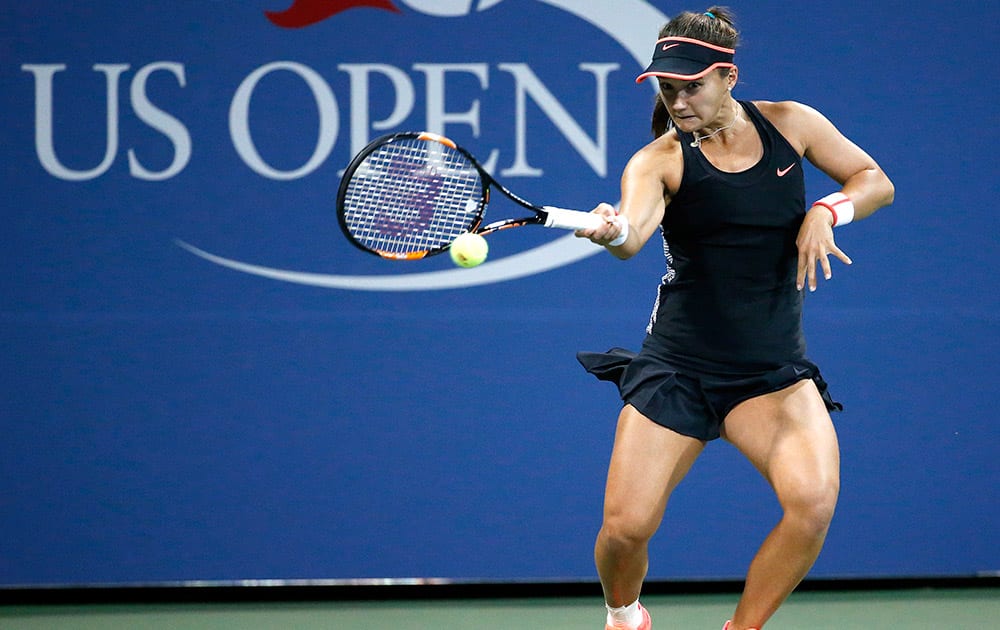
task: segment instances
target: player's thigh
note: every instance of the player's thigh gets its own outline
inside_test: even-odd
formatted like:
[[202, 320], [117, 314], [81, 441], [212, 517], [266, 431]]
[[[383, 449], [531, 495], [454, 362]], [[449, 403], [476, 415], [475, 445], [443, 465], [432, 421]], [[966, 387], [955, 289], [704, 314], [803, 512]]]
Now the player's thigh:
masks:
[[723, 422], [723, 437], [743, 453], [774, 487], [780, 499], [789, 499], [818, 492], [828, 494], [839, 489], [839, 448], [833, 422], [818, 390], [812, 380], [802, 380], [787, 388], [745, 401], [733, 409]]
[[686, 474], [706, 444], [698, 439], [683, 435], [653, 422], [630, 405], [626, 405], [620, 415], [609, 469], [605, 502], [605, 524], [611, 522], [651, 535], [661, 520], [669, 495]]

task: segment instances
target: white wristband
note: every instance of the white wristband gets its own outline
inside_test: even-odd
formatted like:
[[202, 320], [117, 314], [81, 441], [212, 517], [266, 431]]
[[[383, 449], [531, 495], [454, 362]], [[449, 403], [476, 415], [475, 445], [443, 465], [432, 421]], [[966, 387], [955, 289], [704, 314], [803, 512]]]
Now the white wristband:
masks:
[[814, 202], [813, 206], [821, 206], [827, 208], [833, 215], [833, 227], [845, 225], [849, 223], [853, 220], [855, 213], [855, 209], [853, 204], [847, 196], [841, 192], [836, 192]]
[[625, 243], [629, 235], [629, 223], [627, 219], [620, 217], [616, 217], [616, 222], [621, 226], [621, 231], [618, 237], [608, 243], [608, 246], [619, 246]]

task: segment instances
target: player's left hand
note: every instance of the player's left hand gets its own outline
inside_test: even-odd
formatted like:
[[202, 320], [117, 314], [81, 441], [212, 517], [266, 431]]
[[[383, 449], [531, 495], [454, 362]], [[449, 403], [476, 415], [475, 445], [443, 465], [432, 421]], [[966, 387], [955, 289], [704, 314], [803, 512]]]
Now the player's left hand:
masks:
[[817, 262], [822, 270], [824, 278], [828, 280], [832, 277], [832, 271], [828, 255], [833, 255], [849, 266], [853, 261], [836, 245], [833, 234], [833, 217], [827, 209], [819, 206], [814, 206], [807, 213], [799, 231], [796, 241], [798, 250], [797, 289], [801, 291], [807, 283], [810, 291], [815, 291], [817, 287]]

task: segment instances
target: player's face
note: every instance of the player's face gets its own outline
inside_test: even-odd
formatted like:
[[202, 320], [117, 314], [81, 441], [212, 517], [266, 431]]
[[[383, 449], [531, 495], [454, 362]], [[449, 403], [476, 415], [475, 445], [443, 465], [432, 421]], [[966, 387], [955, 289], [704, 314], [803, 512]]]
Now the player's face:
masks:
[[722, 107], [727, 100], [731, 78], [714, 71], [699, 79], [691, 81], [663, 78], [659, 78], [660, 96], [676, 126], [682, 131], [690, 133], [708, 126], [715, 126], [728, 123], [728, 119], [724, 121], [720, 120]]

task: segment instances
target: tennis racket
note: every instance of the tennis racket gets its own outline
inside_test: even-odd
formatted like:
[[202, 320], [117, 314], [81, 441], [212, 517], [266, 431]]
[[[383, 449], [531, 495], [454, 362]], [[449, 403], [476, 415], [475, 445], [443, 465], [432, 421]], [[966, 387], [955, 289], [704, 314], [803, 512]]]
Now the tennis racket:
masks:
[[[358, 154], [347, 167], [338, 191], [337, 210], [339, 224], [350, 242], [362, 250], [388, 259], [407, 260], [419, 259], [446, 251], [459, 235], [469, 232], [485, 235], [499, 230], [529, 225], [575, 230], [596, 228], [609, 220], [600, 215], [548, 206], [537, 206], [514, 194], [494, 179], [470, 153], [446, 137], [428, 132], [402, 132], [384, 136], [373, 141]], [[532, 215], [505, 219], [482, 225], [492, 188], [496, 188], [519, 205], [532, 211]]]

